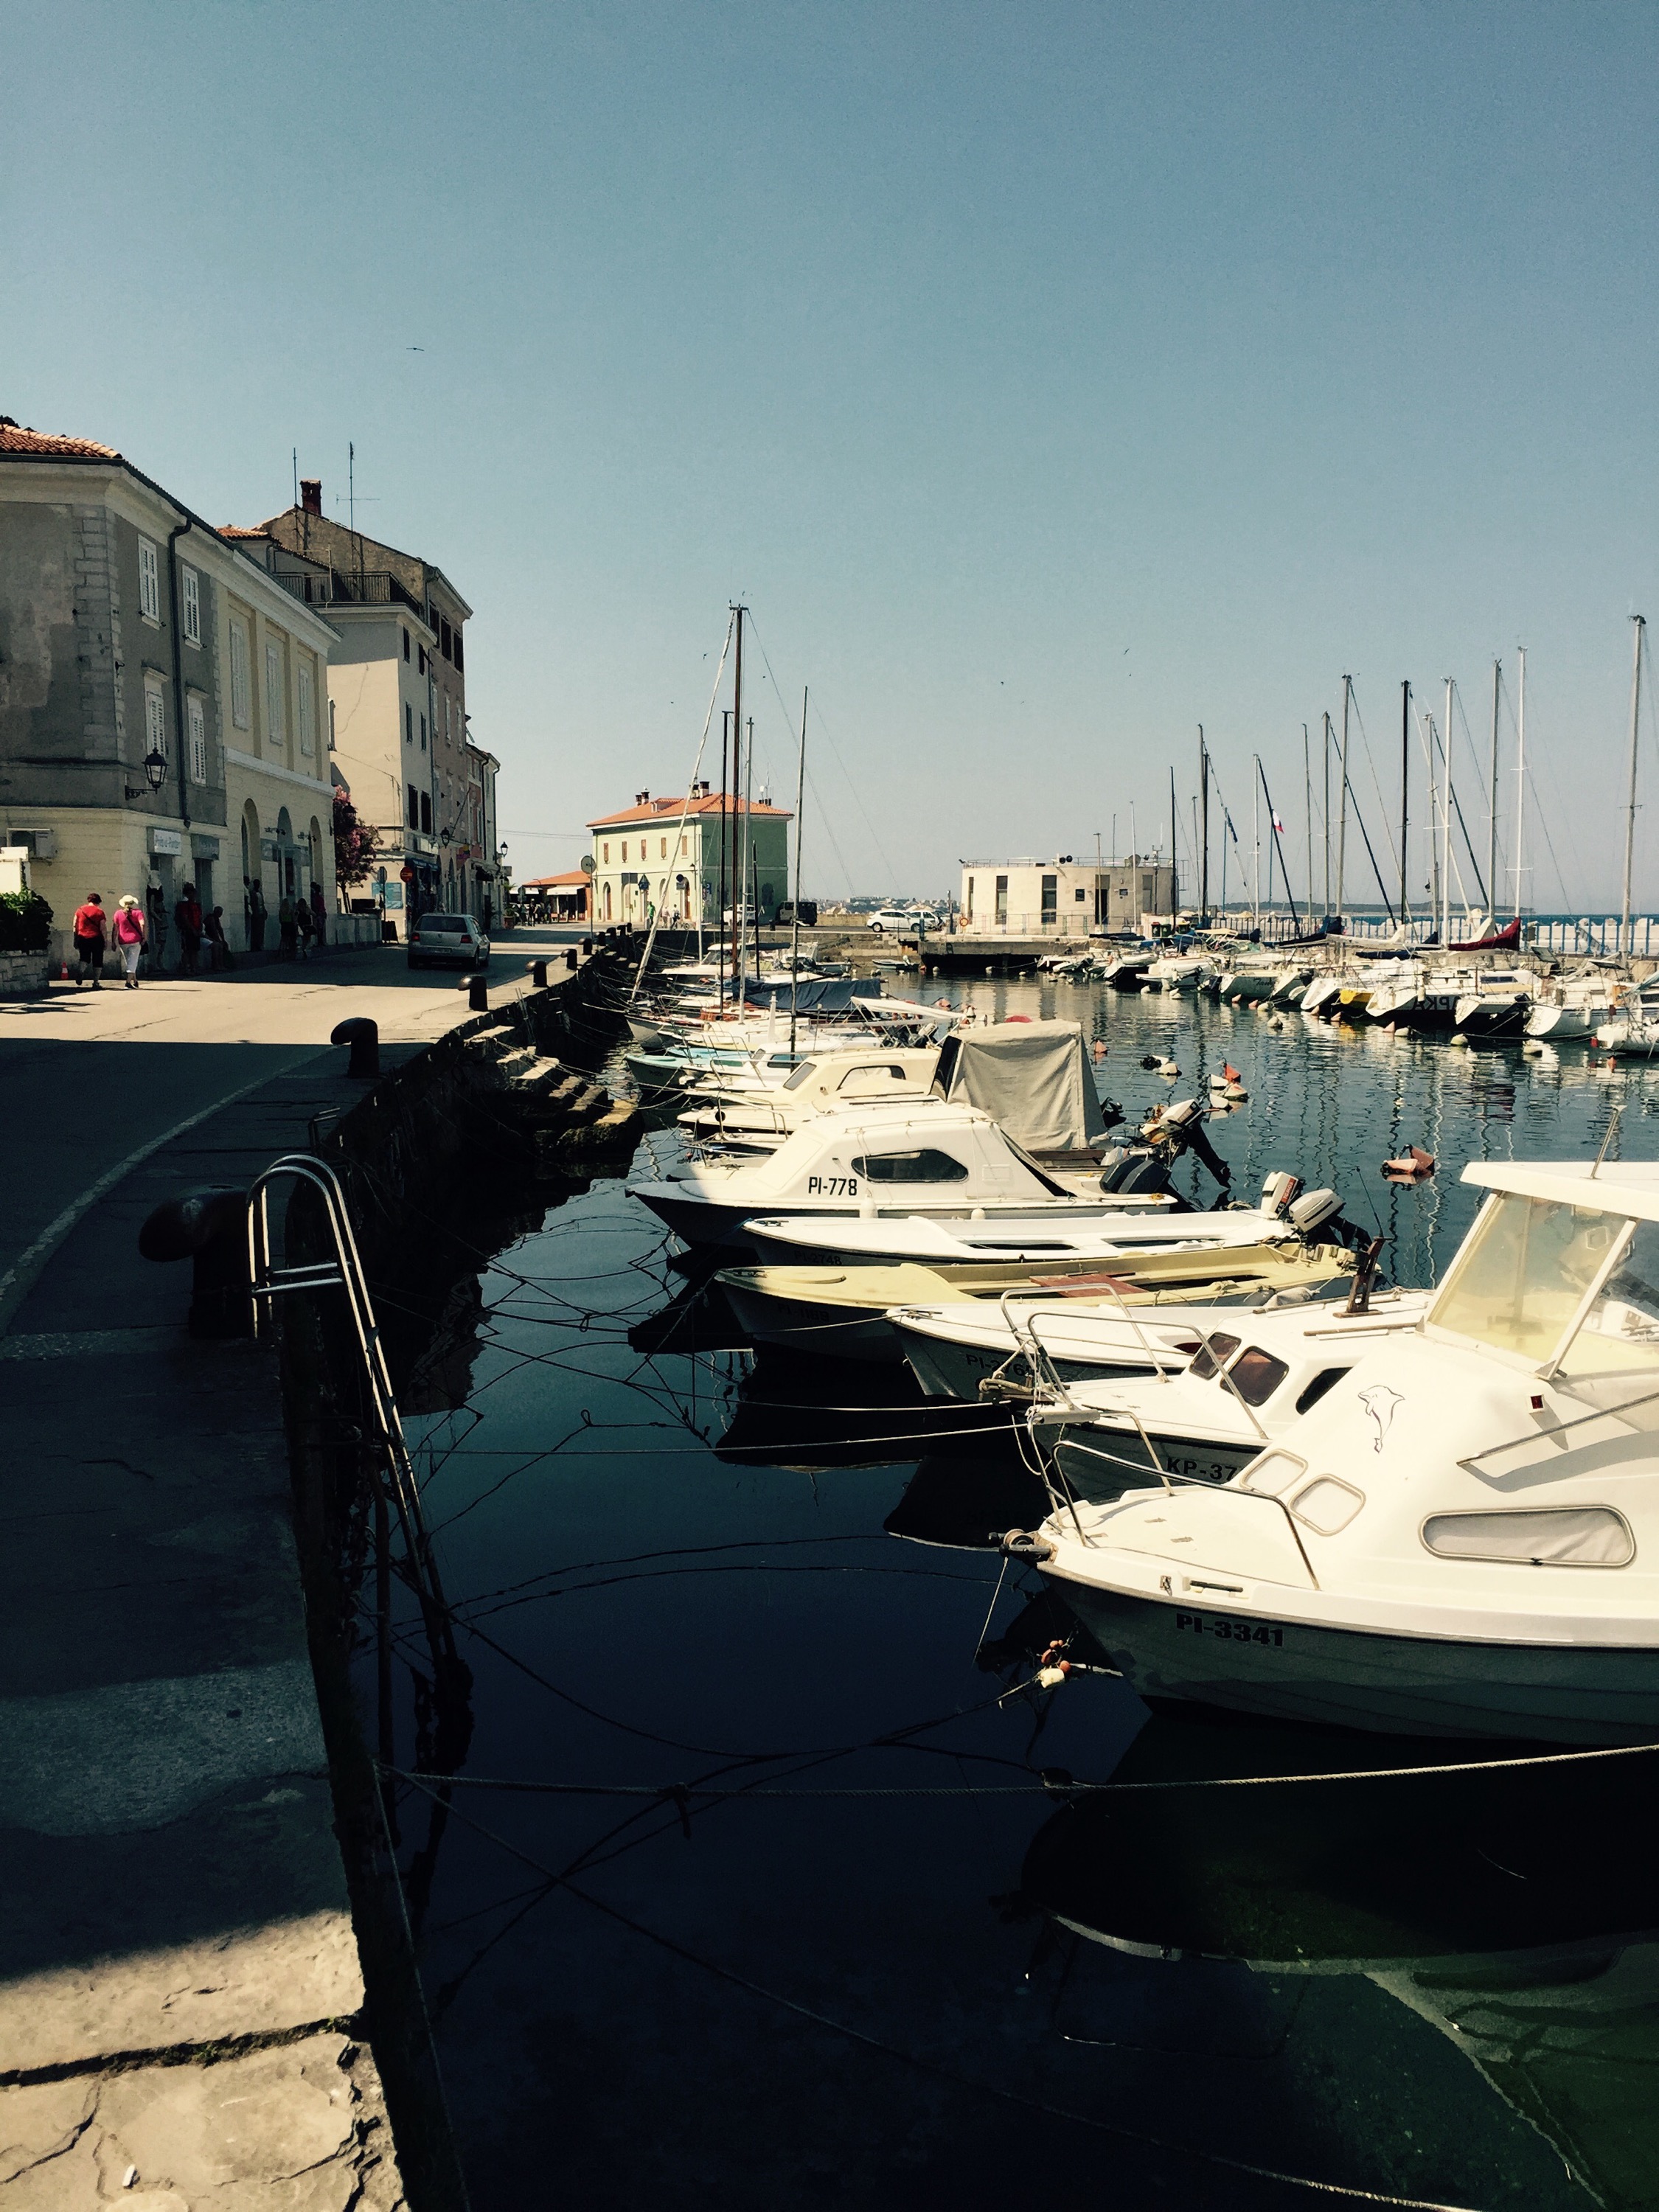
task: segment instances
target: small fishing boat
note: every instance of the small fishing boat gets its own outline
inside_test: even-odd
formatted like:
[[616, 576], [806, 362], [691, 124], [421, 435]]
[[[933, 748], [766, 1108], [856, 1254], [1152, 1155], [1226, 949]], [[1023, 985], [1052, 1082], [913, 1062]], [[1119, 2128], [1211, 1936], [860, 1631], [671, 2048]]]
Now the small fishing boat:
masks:
[[1168, 1470], [1109, 1502], [1074, 1500], [1054, 1468], [1056, 1509], [1042, 1526], [1043, 1568], [1139, 1693], [1376, 1730], [1613, 1745], [1659, 1740], [1659, 1164], [1472, 1163], [1463, 1176], [1489, 1194], [1432, 1302], [1414, 1324], [1388, 1332], [1224, 1482], [1180, 1482]]
[[1530, 993], [1519, 986], [1504, 988], [1483, 990], [1460, 997], [1455, 1003], [1454, 1025], [1455, 1030], [1471, 1040], [1492, 1040], [1522, 1036], [1533, 1003]]

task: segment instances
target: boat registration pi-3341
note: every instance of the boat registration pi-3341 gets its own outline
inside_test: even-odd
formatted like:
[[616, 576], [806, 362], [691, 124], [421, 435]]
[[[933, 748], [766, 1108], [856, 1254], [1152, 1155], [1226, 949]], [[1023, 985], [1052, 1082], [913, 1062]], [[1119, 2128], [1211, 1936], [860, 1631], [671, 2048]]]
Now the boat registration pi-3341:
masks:
[[1175, 1616], [1176, 1627], [1221, 1640], [1277, 1648], [1284, 1647], [1284, 1631], [1282, 1626], [1178, 1610]]

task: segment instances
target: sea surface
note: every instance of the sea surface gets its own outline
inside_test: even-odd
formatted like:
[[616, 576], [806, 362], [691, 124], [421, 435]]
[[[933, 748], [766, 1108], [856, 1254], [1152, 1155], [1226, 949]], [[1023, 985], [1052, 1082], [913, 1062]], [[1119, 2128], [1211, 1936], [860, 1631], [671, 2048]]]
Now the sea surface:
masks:
[[[1425, 1776], [1461, 1747], [1159, 1712], [1106, 1674], [1031, 1688], [1032, 1658], [1066, 1623], [1032, 1570], [1002, 1571], [994, 1534], [1040, 1519], [1044, 1505], [995, 1417], [927, 1405], [878, 1371], [843, 1363], [756, 1360], [621, 1180], [562, 1201], [484, 1269], [410, 1420], [444, 1578], [473, 1674], [457, 1787], [403, 1787], [398, 1834], [450, 2101], [479, 2212], [550, 2203], [601, 2208], [1006, 2207], [1024, 2201], [1223, 2208], [1387, 2202], [1550, 2211], [1659, 2204], [1659, 1759]], [[1210, 1129], [1242, 1197], [1280, 1167], [1339, 1190], [1350, 1218], [1387, 1233], [1389, 1272], [1408, 1285], [1435, 1279], [1473, 1217], [1468, 1159], [1659, 1154], [1659, 1076], [1594, 1067], [1586, 1048], [1471, 1049], [1092, 987], [991, 981], [926, 989], [994, 1012], [1067, 1016], [1107, 1043], [1100, 1087], [1133, 1118], [1231, 1064], [1250, 1096]], [[397, 1765], [434, 1749], [420, 1636], [403, 1624]], [[1413, 1142], [1436, 1156], [1433, 1176], [1402, 1188], [1380, 1166]], [[677, 1147], [671, 1124], [641, 1147], [630, 1179], [649, 1177]], [[1080, 1801], [1074, 1781], [1181, 1784]], [[1169, 1054], [1182, 1073], [1165, 1080], [1139, 1062]]]

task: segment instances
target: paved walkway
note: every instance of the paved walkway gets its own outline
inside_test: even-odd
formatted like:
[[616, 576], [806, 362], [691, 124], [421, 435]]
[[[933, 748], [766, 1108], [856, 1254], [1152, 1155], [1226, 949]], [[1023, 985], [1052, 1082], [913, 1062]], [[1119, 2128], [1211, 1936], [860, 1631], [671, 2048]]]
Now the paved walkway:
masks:
[[[342, 2026], [362, 2004], [362, 1980], [339, 1857], [290, 1532], [289, 1480], [275, 1366], [264, 1345], [193, 1341], [185, 1331], [191, 1267], [145, 1263], [136, 1250], [139, 1223], [161, 1200], [208, 1183], [241, 1187], [278, 1152], [305, 1147], [310, 1118], [361, 1096], [328, 1034], [348, 1014], [373, 1015], [395, 1056], [438, 1036], [466, 1010], [457, 979], [411, 975], [391, 948], [214, 979], [77, 992], [58, 986], [47, 1001], [0, 1008], [0, 2205], [26, 2212], [67, 2212], [108, 2200], [152, 2212], [216, 2212], [256, 2203], [301, 2212], [393, 2207], [402, 2196], [373, 2061]], [[539, 944], [526, 938], [497, 953], [492, 997], [511, 997]]]

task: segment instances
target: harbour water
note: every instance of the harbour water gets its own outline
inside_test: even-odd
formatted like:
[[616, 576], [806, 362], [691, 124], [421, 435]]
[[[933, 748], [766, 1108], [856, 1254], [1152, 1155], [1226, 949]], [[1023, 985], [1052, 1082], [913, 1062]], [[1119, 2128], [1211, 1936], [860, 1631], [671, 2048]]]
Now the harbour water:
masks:
[[[414, 1418], [431, 1524], [473, 1683], [456, 1787], [398, 1792], [399, 1841], [451, 2102], [476, 2202], [780, 2208], [1002, 2205], [1030, 2191], [1223, 2208], [1345, 2200], [1540, 2209], [1659, 2203], [1659, 1881], [1649, 1851], [1659, 1760], [1223, 1788], [1235, 1779], [1439, 1765], [1486, 1750], [1150, 1714], [1115, 1678], [1080, 1673], [1052, 1694], [1022, 1686], [1060, 1619], [1033, 1570], [1002, 1570], [994, 1535], [1044, 1510], [998, 1416], [939, 1407], [868, 1368], [753, 1358], [621, 1182], [598, 1182], [497, 1257], [441, 1363], [452, 1406]], [[1107, 1043], [1100, 1087], [1127, 1111], [1195, 1094], [1229, 1061], [1250, 1096], [1209, 1132], [1246, 1199], [1276, 1167], [1340, 1190], [1349, 1218], [1388, 1234], [1387, 1269], [1405, 1284], [1431, 1281], [1473, 1218], [1466, 1158], [1583, 1156], [1609, 1152], [1651, 1156], [1659, 1078], [1592, 1066], [1586, 1048], [1471, 1050], [1170, 998], [988, 980], [950, 990], [985, 1012], [1076, 1018]], [[413, 1620], [404, 1626], [398, 1765], [435, 1746]], [[1415, 1141], [1440, 1164], [1417, 1185], [1385, 1182], [1380, 1164]], [[653, 1175], [678, 1142], [670, 1123], [640, 1151], [632, 1174]], [[1073, 1783], [1179, 1783], [1181, 1788], [1079, 1799]], [[1172, 1054], [1178, 1079], [1140, 1067]]]

